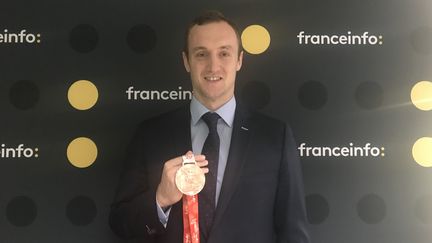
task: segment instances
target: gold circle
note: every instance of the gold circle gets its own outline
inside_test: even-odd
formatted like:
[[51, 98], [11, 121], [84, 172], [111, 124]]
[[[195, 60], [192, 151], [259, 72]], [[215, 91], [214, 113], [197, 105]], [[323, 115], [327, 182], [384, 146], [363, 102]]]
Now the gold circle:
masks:
[[270, 44], [271, 38], [269, 33], [266, 28], [260, 25], [251, 25], [246, 28], [242, 31], [241, 38], [243, 47], [248, 53], [253, 54], [260, 54], [267, 50]]
[[87, 110], [93, 107], [96, 103], [98, 99], [98, 91], [96, 86], [91, 82], [87, 80], [81, 80], [74, 82], [70, 87], [68, 91], [68, 99], [70, 104], [75, 108], [79, 110]]
[[81, 168], [85, 168], [93, 164], [96, 160], [98, 151], [95, 143], [91, 139], [84, 137], [80, 137], [75, 139], [68, 145], [67, 152], [67, 157], [70, 163], [76, 167]]
[[418, 109], [426, 111], [432, 110], [432, 82], [428, 81], [421, 81], [414, 85], [411, 91], [411, 98], [412, 102]]
[[412, 154], [415, 161], [420, 165], [424, 167], [432, 167], [432, 137], [425, 137], [418, 139], [413, 146], [412, 150]]

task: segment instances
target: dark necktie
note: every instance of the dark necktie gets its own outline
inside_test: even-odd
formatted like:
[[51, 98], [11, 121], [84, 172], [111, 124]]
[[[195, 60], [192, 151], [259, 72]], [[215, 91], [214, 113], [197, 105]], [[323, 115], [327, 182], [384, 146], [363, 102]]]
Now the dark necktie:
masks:
[[216, 206], [215, 202], [216, 198], [216, 185], [218, 165], [219, 155], [220, 140], [217, 131], [217, 123], [220, 116], [216, 113], [206, 112], [202, 117], [209, 129], [209, 133], [205, 141], [201, 154], [205, 155], [208, 162], [209, 173], [206, 174], [206, 181], [205, 185], [203, 189], [199, 195], [199, 221], [200, 227], [205, 233], [207, 237], [213, 222], [214, 214]]

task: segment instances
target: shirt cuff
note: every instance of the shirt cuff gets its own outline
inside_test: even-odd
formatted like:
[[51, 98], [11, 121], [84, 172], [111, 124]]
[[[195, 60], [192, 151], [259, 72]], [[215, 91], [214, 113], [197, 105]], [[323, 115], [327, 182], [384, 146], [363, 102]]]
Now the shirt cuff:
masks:
[[166, 228], [168, 221], [169, 216], [171, 209], [171, 207], [164, 211], [158, 203], [156, 200], [157, 211], [159, 220], [164, 227]]

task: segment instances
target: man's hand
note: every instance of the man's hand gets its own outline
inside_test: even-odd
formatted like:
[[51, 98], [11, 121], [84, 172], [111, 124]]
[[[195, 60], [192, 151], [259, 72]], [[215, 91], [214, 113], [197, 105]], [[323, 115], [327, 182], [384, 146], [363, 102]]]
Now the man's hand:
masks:
[[[181, 200], [183, 194], [177, 189], [175, 182], [175, 176], [177, 171], [182, 165], [183, 160], [181, 155], [178, 157], [174, 158], [165, 162], [161, 178], [161, 181], [158, 186], [156, 193], [156, 201], [162, 208], [171, 206]], [[208, 165], [208, 161], [206, 160], [204, 155], [195, 155], [195, 159], [199, 167], [201, 167], [204, 173], [208, 173], [209, 169], [206, 167]], [[192, 155], [192, 151], [188, 151], [185, 155]]]

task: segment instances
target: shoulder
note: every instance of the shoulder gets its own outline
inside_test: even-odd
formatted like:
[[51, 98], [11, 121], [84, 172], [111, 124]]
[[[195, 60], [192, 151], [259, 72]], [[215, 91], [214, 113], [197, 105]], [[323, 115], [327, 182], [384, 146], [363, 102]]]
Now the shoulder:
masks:
[[136, 132], [135, 134], [145, 134], [149, 135], [154, 133], [155, 134], [159, 134], [169, 130], [175, 127], [180, 123], [189, 122], [190, 116], [189, 106], [186, 105], [173, 109], [167, 112], [162, 113], [149, 118], [142, 121], [137, 125]]
[[157, 115], [151, 117], [142, 121], [138, 124], [138, 127], [159, 126], [167, 123], [170, 123], [175, 122], [188, 117], [190, 112], [189, 111], [189, 106], [185, 105]]
[[269, 115], [265, 114], [261, 112], [248, 110], [242, 107], [240, 107], [242, 115], [246, 118], [247, 122], [256, 132], [271, 135], [269, 136], [278, 137], [293, 136], [292, 131], [290, 124], [286, 121], [281, 120]]
[[261, 112], [249, 110], [240, 106], [240, 109], [243, 114], [244, 118], [245, 116], [251, 125], [252, 124], [255, 126], [261, 127], [265, 127], [269, 129], [281, 129], [288, 125], [288, 123], [286, 122]]
[[255, 122], [261, 124], [270, 125], [278, 127], [283, 126], [287, 123], [286, 122], [268, 115], [258, 112], [254, 111], [256, 112], [251, 112], [250, 119]]

